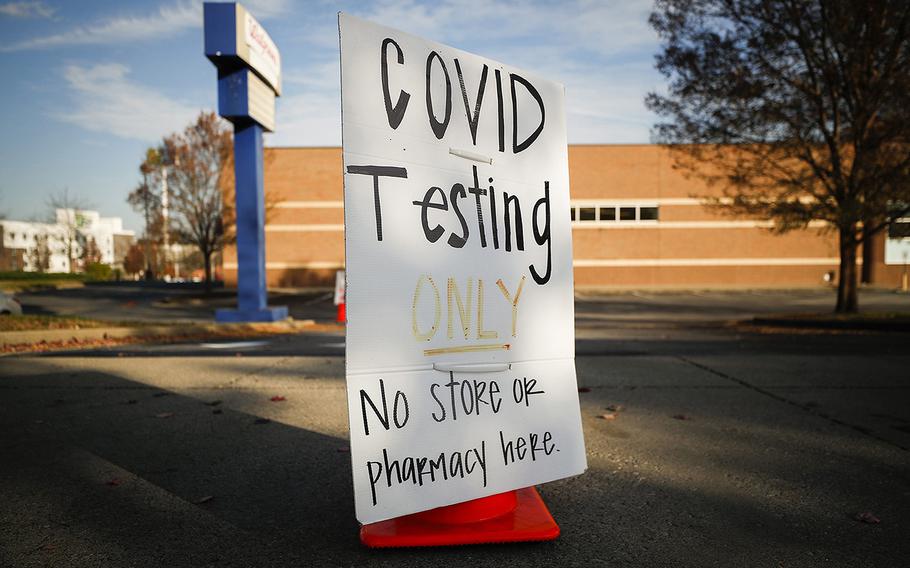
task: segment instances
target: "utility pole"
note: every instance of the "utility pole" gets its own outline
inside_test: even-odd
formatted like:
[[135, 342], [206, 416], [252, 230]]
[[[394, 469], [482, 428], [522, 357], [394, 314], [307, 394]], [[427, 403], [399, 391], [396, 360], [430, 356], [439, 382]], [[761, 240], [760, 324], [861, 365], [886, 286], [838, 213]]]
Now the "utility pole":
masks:
[[149, 200], [148, 173], [144, 163], [142, 170], [143, 180], [143, 184], [142, 191], [144, 195], [142, 196], [143, 200], [145, 223], [145, 232], [144, 255], [146, 268], [144, 278], [147, 282], [153, 280], [153, 273], [151, 265], [150, 245], [149, 224], [150, 226], [149, 209]]
[[167, 275], [167, 266], [169, 255], [169, 211], [168, 166], [170, 157], [166, 144], [162, 149], [161, 163], [162, 179], [162, 196], [161, 198], [162, 212], [163, 249], [162, 250], [164, 271]]

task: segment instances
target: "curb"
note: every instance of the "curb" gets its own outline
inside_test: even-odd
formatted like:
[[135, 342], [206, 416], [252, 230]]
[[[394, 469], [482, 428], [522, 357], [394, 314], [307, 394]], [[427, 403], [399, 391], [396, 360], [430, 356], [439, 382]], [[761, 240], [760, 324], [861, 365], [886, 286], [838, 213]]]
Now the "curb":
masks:
[[289, 322], [222, 324], [201, 324], [153, 325], [133, 327], [119, 327], [22, 331], [0, 332], [0, 349], [9, 347], [45, 343], [97, 341], [112, 339], [152, 339], [158, 337], [182, 337], [208, 335], [241, 334], [245, 332], [254, 333], [289, 333], [315, 325], [315, 320], [300, 320]]
[[808, 319], [756, 317], [746, 323], [757, 326], [763, 326], [796, 329], [856, 330], [873, 331], [910, 332], [910, 320], [905, 319], [895, 320], [855, 319], [850, 320], [826, 319], [814, 320]]

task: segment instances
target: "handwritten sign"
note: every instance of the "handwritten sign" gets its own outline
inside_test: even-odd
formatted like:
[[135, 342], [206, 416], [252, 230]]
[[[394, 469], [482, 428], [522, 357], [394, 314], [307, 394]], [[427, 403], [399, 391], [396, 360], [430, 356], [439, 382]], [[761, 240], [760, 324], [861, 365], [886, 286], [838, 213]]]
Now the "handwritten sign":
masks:
[[568, 169], [563, 86], [508, 66], [343, 14], [338, 17], [341, 37], [347, 302], [346, 374], [357, 520], [369, 523], [579, 474], [586, 469], [574, 364], [574, 318]]

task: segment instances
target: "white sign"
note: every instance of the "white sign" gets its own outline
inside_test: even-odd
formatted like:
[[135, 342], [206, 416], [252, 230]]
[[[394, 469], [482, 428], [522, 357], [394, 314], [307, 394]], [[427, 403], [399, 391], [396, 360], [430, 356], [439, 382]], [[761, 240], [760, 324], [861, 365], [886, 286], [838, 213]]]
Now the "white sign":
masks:
[[236, 7], [237, 37], [237, 55], [249, 64], [253, 70], [261, 76], [277, 95], [281, 95], [281, 61], [280, 54], [276, 45], [269, 35], [253, 16], [238, 3]]
[[345, 270], [340, 270], [336, 272], [336, 277], [333, 302], [337, 306], [345, 303]]
[[574, 363], [574, 309], [567, 150], [563, 87], [521, 70], [343, 14], [338, 17], [341, 37], [347, 301], [346, 373], [357, 520], [368, 523], [581, 474], [586, 468]]
[[268, 132], [274, 132], [275, 128], [275, 92], [255, 74], [251, 70], [246, 70], [247, 76], [247, 114], [265, 128]]
[[885, 265], [905, 265], [910, 264], [910, 218], [905, 217], [893, 221], [886, 232], [885, 245]]

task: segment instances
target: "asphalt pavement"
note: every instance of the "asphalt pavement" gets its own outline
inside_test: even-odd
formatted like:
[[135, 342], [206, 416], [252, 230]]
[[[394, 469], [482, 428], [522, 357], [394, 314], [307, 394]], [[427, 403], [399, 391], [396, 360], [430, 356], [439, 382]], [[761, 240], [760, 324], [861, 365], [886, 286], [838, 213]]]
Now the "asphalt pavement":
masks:
[[[111, 282], [89, 284], [79, 288], [45, 289], [15, 294], [23, 305], [23, 314], [73, 316], [112, 321], [141, 321], [163, 323], [178, 321], [201, 323], [213, 321], [215, 309], [236, 307], [236, 290], [217, 288], [206, 294], [200, 284], [180, 283]], [[330, 319], [334, 317], [334, 307], [332, 303], [332, 293], [320, 290], [273, 292], [268, 300], [271, 305], [288, 305], [290, 315], [296, 319]]]
[[[910, 334], [756, 329], [730, 323], [755, 314], [812, 311], [830, 300], [830, 294], [716, 293], [583, 296], [577, 304], [577, 367], [589, 469], [584, 475], [539, 487], [563, 534], [554, 542], [430, 549], [370, 550], [359, 545], [353, 507], [344, 382], [344, 338], [341, 330], [258, 339], [115, 348], [0, 358], [0, 566], [691, 566], [904, 566], [910, 551]], [[908, 297], [883, 292], [863, 295], [862, 304], [884, 310], [907, 309]], [[331, 304], [311, 304], [325, 316]]]
[[[779, 314], [820, 313], [832, 311], [835, 301], [834, 291], [831, 287], [793, 290], [746, 290], [660, 291], [578, 292], [576, 296], [577, 321], [581, 324], [604, 322], [615, 324], [628, 320], [636, 325], [652, 323], [716, 322]], [[217, 288], [207, 295], [198, 284], [176, 284], [133, 282], [87, 284], [83, 288], [48, 289], [16, 294], [26, 314], [77, 316], [103, 320], [168, 322], [179, 321], [212, 322], [215, 309], [236, 306], [235, 290]], [[268, 304], [288, 306], [290, 315], [296, 319], [332, 320], [335, 316], [331, 292], [319, 290], [288, 290], [271, 291]], [[865, 289], [860, 293], [861, 309], [871, 312], [910, 311], [910, 295], [884, 289]]]

